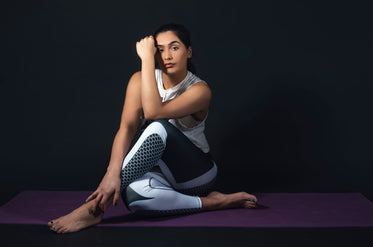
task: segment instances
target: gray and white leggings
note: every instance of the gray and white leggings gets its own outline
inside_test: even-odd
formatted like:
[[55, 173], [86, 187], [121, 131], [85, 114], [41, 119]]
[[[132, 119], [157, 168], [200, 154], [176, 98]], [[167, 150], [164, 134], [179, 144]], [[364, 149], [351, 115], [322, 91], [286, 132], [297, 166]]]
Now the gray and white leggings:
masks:
[[145, 128], [126, 156], [123, 162], [121, 174], [121, 192], [122, 198], [126, 205], [130, 210], [139, 214], [154, 215], [165, 215], [183, 213], [196, 212], [201, 210], [202, 206], [199, 196], [203, 196], [210, 192], [217, 174], [217, 167], [210, 155], [203, 152], [197, 147], [180, 131], [166, 120], [155, 120]]

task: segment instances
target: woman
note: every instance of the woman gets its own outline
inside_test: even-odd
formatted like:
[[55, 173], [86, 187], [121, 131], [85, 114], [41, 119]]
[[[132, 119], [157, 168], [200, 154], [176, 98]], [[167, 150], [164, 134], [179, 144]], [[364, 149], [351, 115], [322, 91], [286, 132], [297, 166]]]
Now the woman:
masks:
[[[136, 44], [137, 53], [141, 60], [141, 71], [135, 73], [128, 83], [120, 127], [114, 139], [110, 161], [106, 173], [97, 189], [89, 196], [84, 204], [67, 215], [48, 222], [50, 229], [58, 233], [74, 232], [98, 223], [102, 220], [103, 215], [110, 204], [116, 205], [121, 195], [128, 209], [134, 212], [143, 214], [160, 215], [213, 210], [229, 208], [254, 208], [258, 200], [255, 196], [242, 192], [230, 194], [224, 194], [210, 190], [216, 176], [217, 168], [209, 154], [209, 147], [204, 134], [204, 124], [206, 119], [211, 98], [211, 91], [207, 84], [191, 72], [195, 71], [191, 63], [192, 51], [189, 32], [184, 26], [170, 23], [161, 27], [151, 36], [147, 36]], [[141, 137], [135, 137], [138, 132], [138, 126], [141, 126]], [[155, 68], [155, 54], [160, 69]]]

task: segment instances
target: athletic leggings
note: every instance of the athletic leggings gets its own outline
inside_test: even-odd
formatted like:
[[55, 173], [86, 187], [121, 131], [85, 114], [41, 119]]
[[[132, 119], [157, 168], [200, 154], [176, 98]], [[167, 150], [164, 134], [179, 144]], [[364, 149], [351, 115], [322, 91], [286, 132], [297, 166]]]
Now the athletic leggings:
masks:
[[154, 215], [164, 215], [193, 212], [201, 210], [202, 206], [199, 196], [203, 196], [210, 192], [217, 174], [217, 166], [211, 158], [209, 154], [203, 152], [197, 147], [179, 130], [166, 120], [163, 119], [154, 121], [145, 128], [126, 156], [123, 162], [121, 174], [121, 192], [122, 198], [126, 205], [130, 210], [139, 214]]

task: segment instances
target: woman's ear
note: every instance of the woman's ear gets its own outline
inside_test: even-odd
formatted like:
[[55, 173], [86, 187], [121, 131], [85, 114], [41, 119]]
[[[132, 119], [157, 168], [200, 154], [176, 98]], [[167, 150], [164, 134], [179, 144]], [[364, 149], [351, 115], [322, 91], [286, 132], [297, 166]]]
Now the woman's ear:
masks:
[[191, 46], [189, 46], [188, 51], [188, 58], [191, 58], [192, 56], [192, 50]]

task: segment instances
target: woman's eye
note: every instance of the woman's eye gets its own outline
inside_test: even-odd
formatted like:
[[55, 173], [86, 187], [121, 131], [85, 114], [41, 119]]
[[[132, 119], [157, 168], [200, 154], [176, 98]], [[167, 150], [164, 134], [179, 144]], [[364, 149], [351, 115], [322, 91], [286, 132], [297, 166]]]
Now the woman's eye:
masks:
[[174, 51], [179, 49], [179, 47], [175, 47], [177, 46], [173, 47], [170, 49]]
[[163, 49], [158, 49], [158, 50], [160, 53], [163, 52]]

